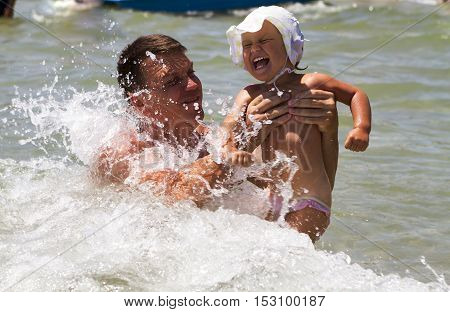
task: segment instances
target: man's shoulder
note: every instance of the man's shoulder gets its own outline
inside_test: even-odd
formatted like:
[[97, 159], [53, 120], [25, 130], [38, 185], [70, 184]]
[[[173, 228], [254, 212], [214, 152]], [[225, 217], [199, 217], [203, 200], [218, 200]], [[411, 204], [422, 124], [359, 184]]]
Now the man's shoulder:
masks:
[[107, 141], [102, 145], [101, 150], [114, 150], [119, 149], [125, 146], [129, 146], [136, 143], [138, 139], [137, 131], [127, 130], [121, 130], [121, 131], [115, 134]]
[[115, 182], [122, 182], [127, 178], [130, 173], [130, 162], [146, 148], [153, 147], [151, 143], [139, 139], [138, 132], [130, 130], [119, 132], [101, 146], [94, 157], [91, 165], [91, 169], [93, 176], [101, 180], [106, 179], [106, 181]]
[[148, 141], [140, 139], [138, 131], [134, 129], [124, 129], [117, 133], [101, 146], [97, 154], [97, 157], [118, 157], [120, 158], [128, 154], [133, 154], [138, 153], [147, 147], [151, 147], [153, 145]]

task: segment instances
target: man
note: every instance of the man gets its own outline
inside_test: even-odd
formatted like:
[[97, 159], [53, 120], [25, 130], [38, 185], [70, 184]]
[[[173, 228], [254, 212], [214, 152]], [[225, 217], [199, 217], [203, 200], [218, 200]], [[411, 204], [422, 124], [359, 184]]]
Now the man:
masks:
[[[122, 51], [118, 63], [119, 84], [124, 91], [124, 96], [128, 99], [130, 112], [135, 115], [138, 121], [135, 129], [126, 132], [115, 139], [101, 151], [94, 165], [95, 174], [105, 180], [116, 183], [122, 183], [132, 175], [137, 175], [131, 165], [144, 150], [155, 146], [155, 142], [163, 141], [174, 147], [182, 147], [186, 149], [195, 149], [207, 129], [198, 122], [205, 116], [202, 107], [202, 85], [193, 68], [193, 64], [185, 54], [186, 48], [173, 38], [163, 35], [150, 35], [140, 37]], [[150, 182], [159, 187], [161, 193], [174, 200], [190, 199], [200, 206], [211, 199], [214, 188], [227, 187], [227, 183], [233, 172], [232, 165], [225, 162], [217, 163], [207, 152], [201, 151], [200, 157], [191, 164], [185, 166], [180, 170], [167, 169], [155, 170], [138, 169], [137, 178], [139, 183]], [[322, 147], [328, 176], [332, 186], [337, 166], [337, 114], [333, 93], [312, 90], [307, 97], [291, 105], [305, 111], [305, 116], [318, 125], [322, 132], [324, 143]], [[251, 104], [256, 107], [265, 107], [257, 112], [251, 108], [252, 116], [248, 120], [258, 121], [270, 120], [273, 122], [264, 124], [255, 138], [255, 142], [262, 142], [275, 128], [290, 120], [289, 109], [285, 100], [275, 95], [263, 95]], [[297, 217], [291, 216], [293, 221], [292, 225], [297, 228], [294, 223], [301, 219], [300, 210]], [[314, 118], [308, 117], [311, 109], [315, 111]], [[317, 238], [315, 234], [308, 233], [313, 240]], [[306, 208], [302, 213], [308, 213]]]
[[0, 0], [0, 17], [4, 17], [11, 18], [13, 17], [14, 9], [14, 7], [16, 0]]

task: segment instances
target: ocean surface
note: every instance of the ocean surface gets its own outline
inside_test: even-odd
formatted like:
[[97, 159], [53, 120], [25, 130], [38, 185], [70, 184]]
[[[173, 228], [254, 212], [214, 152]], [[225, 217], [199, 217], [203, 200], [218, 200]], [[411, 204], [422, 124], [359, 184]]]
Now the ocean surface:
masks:
[[[90, 179], [89, 166], [93, 154], [118, 130], [125, 103], [113, 77], [118, 53], [125, 45], [142, 34], [165, 33], [181, 41], [188, 49], [205, 91], [204, 107], [208, 123], [219, 124], [236, 91], [253, 81], [248, 74], [231, 64], [225, 34], [226, 28], [242, 20], [248, 11], [181, 15], [157, 14], [110, 8], [80, 8], [72, 1], [21, 0], [17, 2], [18, 15], [12, 20], [0, 20], [0, 290], [26, 291], [223, 291], [234, 290], [247, 291], [359, 290], [380, 291], [447, 291], [450, 275], [450, 6], [438, 7], [437, 1], [333, 1], [286, 5], [299, 19], [307, 40], [303, 64], [312, 72], [324, 72], [362, 87], [369, 95], [373, 110], [373, 128], [369, 149], [362, 154], [344, 150], [342, 143], [352, 124], [349, 108], [339, 103], [341, 148], [330, 228], [314, 247], [307, 237], [279, 224], [266, 222], [248, 207], [255, 207], [265, 198], [263, 193], [246, 183], [217, 198], [201, 211], [192, 202], [167, 203], [147, 189], [128, 187], [98, 186]], [[419, 21], [416, 25], [400, 35], [403, 30]]]

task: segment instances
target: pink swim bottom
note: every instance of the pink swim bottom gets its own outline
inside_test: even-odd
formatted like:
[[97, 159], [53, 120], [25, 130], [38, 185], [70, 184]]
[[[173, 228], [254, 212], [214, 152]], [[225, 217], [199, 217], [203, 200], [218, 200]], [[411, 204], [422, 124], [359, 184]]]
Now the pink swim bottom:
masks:
[[[308, 207], [312, 208], [324, 213], [328, 218], [330, 215], [330, 208], [325, 204], [318, 199], [309, 197], [310, 198], [301, 198], [293, 205], [289, 206], [289, 212], [298, 211], [304, 209]], [[275, 220], [279, 218], [282, 206], [283, 201], [283, 197], [272, 193], [270, 193], [269, 197], [269, 201], [272, 208], [272, 212]]]

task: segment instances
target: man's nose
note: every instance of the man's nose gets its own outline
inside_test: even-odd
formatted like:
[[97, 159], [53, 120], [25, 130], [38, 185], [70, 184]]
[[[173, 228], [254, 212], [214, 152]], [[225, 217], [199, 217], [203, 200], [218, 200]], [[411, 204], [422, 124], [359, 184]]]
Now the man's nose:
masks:
[[199, 83], [194, 80], [193, 79], [189, 77], [188, 80], [186, 87], [187, 92], [188, 91], [191, 91], [197, 89], [199, 85]]

